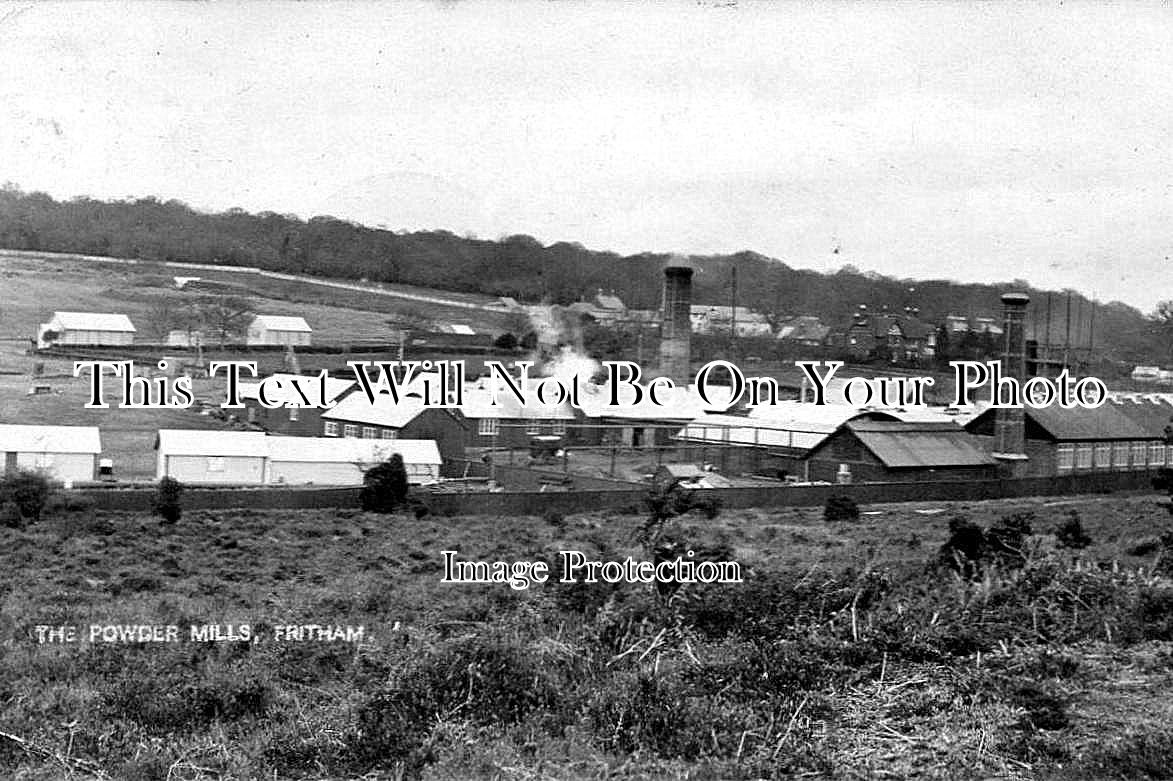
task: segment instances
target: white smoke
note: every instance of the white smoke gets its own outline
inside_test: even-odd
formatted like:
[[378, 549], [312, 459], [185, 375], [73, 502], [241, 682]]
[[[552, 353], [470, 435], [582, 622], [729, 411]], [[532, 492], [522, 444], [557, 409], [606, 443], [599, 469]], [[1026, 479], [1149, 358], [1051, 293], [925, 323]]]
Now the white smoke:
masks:
[[570, 345], [563, 345], [552, 359], [548, 360], [541, 366], [542, 374], [555, 378], [567, 384], [577, 376], [584, 383], [589, 382], [593, 376], [600, 372], [602, 368], [600, 363], [586, 355], [575, 350]]

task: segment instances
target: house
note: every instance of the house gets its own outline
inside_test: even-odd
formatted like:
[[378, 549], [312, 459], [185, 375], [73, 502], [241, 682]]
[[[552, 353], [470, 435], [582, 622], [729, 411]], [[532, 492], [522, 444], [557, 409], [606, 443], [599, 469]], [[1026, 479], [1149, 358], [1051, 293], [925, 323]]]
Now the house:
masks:
[[136, 328], [126, 315], [113, 313], [69, 312], [57, 311], [49, 321], [39, 326], [37, 344], [39, 348], [67, 345], [72, 346], [127, 346], [134, 343]]
[[719, 305], [692, 305], [690, 311], [690, 323], [692, 332], [705, 335], [728, 334], [733, 330], [738, 337], [767, 337], [772, 335], [772, 329], [767, 318], [762, 314], [743, 306], [734, 307]]
[[847, 354], [854, 360], [864, 360], [883, 359], [894, 363], [899, 362], [915, 363], [932, 358], [936, 355], [936, 330], [932, 325], [919, 319], [919, 310], [908, 308], [901, 314], [887, 312], [886, 308], [877, 313], [869, 312], [866, 305], [861, 305], [845, 335]]
[[906, 482], [983, 480], [996, 478], [998, 465], [995, 459], [982, 449], [981, 443], [954, 422], [918, 422], [867, 420], [851, 420], [844, 424], [811, 451], [807, 458], [808, 478], [813, 481], [832, 482]]
[[265, 483], [272, 484], [305, 485], [361, 485], [365, 471], [397, 454], [402, 458], [410, 485], [431, 485], [439, 481], [442, 459], [435, 441], [399, 439], [393, 441], [314, 437], [275, 437], [268, 437], [269, 455]]
[[[239, 395], [246, 408], [245, 417], [248, 423], [258, 426], [268, 432], [301, 436], [322, 436], [321, 415], [325, 411], [315, 406], [296, 406], [267, 408], [260, 403], [259, 394], [260, 382], [240, 382]], [[277, 373], [268, 378], [266, 397], [271, 402], [306, 404], [295, 387], [296, 382], [311, 395], [311, 400], [318, 401], [312, 394], [317, 392], [320, 384], [318, 377], [283, 373]], [[327, 376], [324, 387], [325, 403], [335, 403], [355, 389], [357, 385], [356, 381]], [[280, 387], [275, 387], [274, 379], [280, 383]]]
[[[1024, 409], [1025, 452], [1028, 457], [1025, 466], [1025, 477], [1048, 476], [1097, 471], [1155, 470], [1173, 463], [1173, 446], [1167, 442], [1165, 428], [1173, 423], [1173, 407], [1164, 400], [1141, 399], [1110, 401], [1099, 407], [1065, 409], [1057, 405], [1036, 409], [1028, 407]], [[966, 424], [966, 429], [980, 439], [987, 450], [993, 450], [996, 410], [988, 409]]]
[[258, 432], [160, 429], [156, 436], [157, 478], [168, 476], [187, 484], [255, 485], [275, 484], [298, 485], [356, 485], [361, 483], [364, 470], [399, 453], [403, 458], [410, 483], [421, 484], [438, 480], [441, 460], [435, 443], [415, 440], [394, 441], [271, 436]]
[[256, 315], [247, 328], [246, 337], [246, 344], [250, 346], [310, 346], [312, 337], [312, 330], [304, 318], [296, 316]]
[[23, 469], [43, 472], [52, 480], [68, 483], [96, 480], [101, 445], [99, 428], [90, 426], [72, 426], [9, 424], [0, 424], [0, 447], [5, 471]]
[[457, 409], [426, 407], [420, 399], [401, 396], [398, 403], [388, 394], [378, 394], [372, 403], [364, 393], [356, 392], [345, 396], [331, 409], [320, 413], [320, 429], [314, 433], [324, 437], [390, 440], [409, 439], [434, 441], [444, 462], [465, 458], [465, 449], [473, 442], [472, 426]]

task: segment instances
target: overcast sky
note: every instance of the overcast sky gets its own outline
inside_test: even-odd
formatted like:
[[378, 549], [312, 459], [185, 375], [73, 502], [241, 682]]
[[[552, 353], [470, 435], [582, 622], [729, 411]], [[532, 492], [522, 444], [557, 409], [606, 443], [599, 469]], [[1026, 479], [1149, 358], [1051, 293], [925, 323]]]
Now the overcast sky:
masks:
[[491, 238], [518, 233], [616, 251], [722, 252], [752, 249], [799, 267], [830, 271], [846, 264], [899, 276], [990, 282], [1021, 278], [1041, 287], [1068, 287], [1149, 310], [1173, 293], [1173, 11], [1168, 4], [849, 4], [470, 2], [419, 4], [140, 3], [0, 4], [0, 180], [59, 196], [178, 198], [198, 208], [331, 215], [395, 229], [439, 228]]

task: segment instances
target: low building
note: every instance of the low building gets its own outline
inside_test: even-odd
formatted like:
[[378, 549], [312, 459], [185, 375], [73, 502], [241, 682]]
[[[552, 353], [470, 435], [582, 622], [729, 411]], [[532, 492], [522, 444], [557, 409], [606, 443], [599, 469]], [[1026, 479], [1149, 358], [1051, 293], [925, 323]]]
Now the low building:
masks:
[[[314, 406], [266, 407], [260, 403], [259, 394], [260, 382], [240, 382], [239, 395], [246, 408], [245, 417], [248, 423], [258, 426], [268, 432], [300, 436], [319, 436], [323, 434], [321, 416], [325, 410]], [[278, 401], [294, 404], [305, 403], [293, 385], [296, 381], [304, 389], [317, 392], [319, 385], [318, 377], [283, 373], [278, 373], [270, 376], [281, 382], [280, 390], [274, 389], [275, 383], [271, 383], [266, 395], [270, 402]], [[327, 377], [325, 384], [325, 403], [335, 403], [353, 391], [358, 386], [355, 380]]]
[[81, 312], [65, 312], [57, 311], [48, 322], [40, 325], [37, 342], [39, 349], [51, 346], [127, 346], [134, 343], [136, 328], [126, 314]]
[[781, 341], [790, 342], [805, 347], [820, 347], [826, 342], [830, 332], [830, 328], [822, 323], [817, 316], [797, 316], [784, 321], [780, 326], [776, 336]]
[[[580, 443], [592, 445], [608, 445], [624, 449], [638, 449], [675, 447], [677, 434], [692, 421], [707, 414], [709, 407], [698, 395], [694, 386], [685, 387], [677, 386], [669, 390], [661, 390], [658, 395], [661, 404], [654, 404], [646, 392], [636, 404], [634, 390], [627, 383], [619, 386], [617, 398], [618, 404], [612, 404], [610, 387], [589, 385], [580, 399], [581, 409], [579, 413], [583, 427], [579, 436]], [[714, 401], [728, 398], [727, 388], [714, 389]]]
[[246, 333], [246, 345], [251, 346], [309, 346], [312, 342], [312, 330], [304, 318], [296, 316], [256, 315], [248, 327]]
[[96, 480], [101, 447], [100, 435], [98, 427], [16, 424], [0, 424], [0, 446], [5, 471], [20, 469], [42, 472], [52, 480], [68, 484]]
[[807, 459], [809, 479], [822, 482], [903, 482], [987, 480], [996, 478], [998, 466], [994, 458], [984, 451], [978, 441], [955, 423], [913, 423], [900, 421], [853, 420], [846, 423], [811, 451]]
[[403, 459], [410, 484], [424, 484], [439, 480], [441, 458], [434, 442], [414, 440], [372, 440], [273, 436], [257, 432], [162, 429], [158, 431], [155, 446], [157, 453], [157, 478], [168, 476], [186, 484], [257, 485], [360, 485], [364, 471], [398, 453]]
[[692, 332], [699, 334], [708, 335], [736, 333], [737, 337], [771, 337], [773, 332], [768, 319], [762, 314], [743, 306], [732, 307], [727, 305], [692, 305], [690, 311], [690, 321]]
[[[1166, 429], [1173, 421], [1173, 406], [1160, 400], [1110, 401], [1099, 407], [1065, 409], [1056, 405], [1039, 409], [1024, 408], [1025, 453], [1027, 457], [1023, 476], [1048, 476], [1101, 471], [1155, 470], [1173, 464], [1173, 446], [1166, 441]], [[993, 450], [996, 409], [988, 409], [968, 423], [966, 429], [980, 439], [985, 450]]]
[[497, 393], [497, 404], [493, 404], [493, 395], [486, 379], [464, 388], [464, 402], [459, 408], [460, 415], [469, 422], [469, 446], [498, 449], [528, 449], [532, 437], [542, 435], [564, 436], [569, 444], [578, 441], [570, 426], [577, 419], [574, 409], [567, 401], [557, 404], [543, 404], [535, 393], [541, 379], [530, 378], [529, 393], [522, 404], [510, 390], [500, 388]]

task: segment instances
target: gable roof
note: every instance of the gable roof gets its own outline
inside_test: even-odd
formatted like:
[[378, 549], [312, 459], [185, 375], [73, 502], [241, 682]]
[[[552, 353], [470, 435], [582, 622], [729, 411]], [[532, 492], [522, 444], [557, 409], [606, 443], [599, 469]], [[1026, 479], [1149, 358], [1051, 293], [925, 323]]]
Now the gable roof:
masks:
[[112, 313], [68, 312], [57, 311], [51, 319], [65, 329], [70, 330], [127, 332], [135, 332], [136, 328], [126, 314]]
[[978, 448], [968, 433], [954, 423], [918, 423], [871, 421], [850, 421], [844, 426], [888, 468], [926, 468], [995, 465], [996, 461], [989, 455]]
[[266, 443], [267, 435], [262, 432], [223, 431], [188, 429], [159, 429], [155, 441], [155, 449], [167, 455], [194, 456], [266, 457], [268, 452]]
[[416, 418], [425, 408], [423, 399], [405, 396], [412, 391], [405, 388], [400, 391], [398, 404], [388, 393], [377, 393], [373, 402], [369, 400], [364, 392], [354, 392], [342, 399], [332, 408], [320, 414], [322, 419], [374, 425], [398, 429], [406, 425]]
[[897, 419], [891, 412], [859, 409], [844, 405], [820, 405], [789, 401], [770, 406], [756, 407], [746, 416], [716, 414], [702, 415], [690, 422], [675, 438], [679, 440], [803, 451], [809, 451], [818, 446], [848, 421], [860, 418], [891, 420]]
[[66, 453], [97, 454], [101, 452], [99, 427], [16, 424], [0, 424], [0, 452], [54, 453]]
[[398, 439], [394, 440], [323, 437], [273, 436], [267, 438], [268, 455], [272, 461], [281, 462], [355, 463], [372, 464], [384, 462], [397, 453], [409, 464], [438, 464], [443, 463], [435, 440]]
[[297, 316], [263, 315], [259, 314], [254, 317], [252, 325], [258, 325], [268, 330], [279, 331], [312, 332], [312, 330], [304, 318]]
[[[1161, 438], [1161, 433], [1147, 430], [1123, 412], [1119, 404], [1109, 402], [1097, 408], [1081, 408], [1065, 409], [1057, 405], [1035, 409], [1027, 406], [1024, 410], [1024, 417], [1051, 439], [1059, 441], [1110, 441]], [[991, 407], [966, 424], [966, 428], [971, 431], [989, 421], [998, 411]]]

